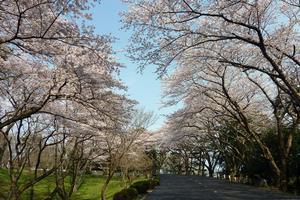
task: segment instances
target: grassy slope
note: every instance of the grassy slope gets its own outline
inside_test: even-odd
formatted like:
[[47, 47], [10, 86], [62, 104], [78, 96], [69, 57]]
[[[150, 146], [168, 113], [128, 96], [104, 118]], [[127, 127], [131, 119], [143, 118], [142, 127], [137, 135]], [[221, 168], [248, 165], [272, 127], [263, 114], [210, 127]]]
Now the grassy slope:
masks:
[[[100, 191], [105, 179], [103, 176], [87, 175], [83, 183], [77, 192], [72, 195], [72, 200], [100, 200]], [[55, 180], [53, 176], [51, 176], [44, 179], [34, 186], [35, 191], [34, 195], [35, 199], [42, 199], [54, 189], [55, 185]], [[107, 198], [110, 200], [116, 192], [120, 191], [124, 186], [124, 184], [121, 177], [114, 177], [111, 181], [108, 188], [107, 194]], [[0, 168], [0, 199], [4, 198], [4, 194], [7, 194], [9, 190], [9, 177], [6, 170]], [[26, 197], [29, 192], [27, 192], [22, 195], [23, 199], [27, 199]], [[24, 182], [26, 180], [26, 176], [21, 177], [21, 182]], [[143, 178], [138, 178], [139, 180]]]

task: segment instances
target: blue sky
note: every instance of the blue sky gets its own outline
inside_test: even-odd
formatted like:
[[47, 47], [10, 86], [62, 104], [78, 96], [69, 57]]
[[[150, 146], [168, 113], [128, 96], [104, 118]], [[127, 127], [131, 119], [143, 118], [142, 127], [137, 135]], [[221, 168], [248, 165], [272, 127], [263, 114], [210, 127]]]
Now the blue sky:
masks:
[[95, 29], [98, 34], [110, 34], [118, 39], [113, 45], [114, 50], [117, 52], [117, 58], [119, 62], [127, 67], [121, 70], [120, 77], [124, 83], [128, 86], [128, 93], [129, 97], [136, 100], [140, 103], [139, 108], [145, 108], [146, 111], [153, 111], [159, 117], [155, 124], [150, 127], [150, 130], [155, 130], [159, 128], [163, 123], [165, 118], [164, 115], [174, 111], [175, 108], [161, 108], [161, 85], [160, 80], [157, 80], [157, 76], [158, 75], [154, 74], [155, 68], [154, 66], [148, 66], [143, 72], [143, 74], [138, 73], [137, 65], [131, 61], [125, 55], [126, 46], [129, 42], [130, 35], [131, 33], [121, 29], [122, 25], [121, 20], [119, 13], [127, 10], [127, 6], [119, 0], [102, 0], [101, 4], [92, 9], [93, 15], [93, 19], [90, 23], [95, 26]]

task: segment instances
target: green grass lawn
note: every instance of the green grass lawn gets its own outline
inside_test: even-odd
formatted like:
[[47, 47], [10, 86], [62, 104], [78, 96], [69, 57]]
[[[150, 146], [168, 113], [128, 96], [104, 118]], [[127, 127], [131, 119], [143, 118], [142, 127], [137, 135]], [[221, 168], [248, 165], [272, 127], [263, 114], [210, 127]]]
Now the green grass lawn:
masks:
[[[105, 176], [87, 175], [86, 176], [83, 183], [77, 192], [73, 194], [71, 199], [78, 200], [100, 200], [100, 194], [101, 188], [105, 180]], [[41, 181], [35, 185], [34, 190], [34, 199], [42, 199], [48, 196], [48, 195], [55, 187], [55, 180], [54, 176], [49, 176]], [[109, 185], [107, 192], [107, 199], [111, 200], [114, 194], [124, 188], [125, 186], [124, 182], [122, 181], [122, 177], [113, 177]], [[9, 190], [9, 177], [6, 169], [0, 169], [0, 199], [5, 198]], [[22, 199], [28, 199], [29, 190], [22, 194]], [[28, 179], [28, 175], [26, 176], [22, 176], [20, 182], [21, 183]], [[136, 179], [134, 181], [145, 179], [141, 177]]]

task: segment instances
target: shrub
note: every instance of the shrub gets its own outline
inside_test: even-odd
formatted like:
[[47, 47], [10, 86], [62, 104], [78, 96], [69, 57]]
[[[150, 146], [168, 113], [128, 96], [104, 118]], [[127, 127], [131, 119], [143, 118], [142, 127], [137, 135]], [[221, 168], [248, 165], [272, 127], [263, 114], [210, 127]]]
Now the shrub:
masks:
[[158, 185], [160, 185], [160, 177], [158, 176], [156, 176], [152, 179], [158, 182]]
[[130, 187], [131, 188], [124, 189], [119, 192], [114, 194], [113, 199], [114, 200], [131, 200], [135, 199], [138, 195], [138, 191], [134, 188]]
[[150, 189], [150, 184], [151, 186], [150, 180], [145, 180], [143, 181], [139, 181], [134, 183], [129, 187], [131, 188], [135, 188], [140, 194], [147, 193], [147, 190]]
[[150, 189], [154, 189], [156, 186], [160, 185], [160, 181], [157, 179], [154, 179], [150, 180]]
[[153, 179], [160, 181], [160, 176], [156, 175], [157, 176], [153, 176]]

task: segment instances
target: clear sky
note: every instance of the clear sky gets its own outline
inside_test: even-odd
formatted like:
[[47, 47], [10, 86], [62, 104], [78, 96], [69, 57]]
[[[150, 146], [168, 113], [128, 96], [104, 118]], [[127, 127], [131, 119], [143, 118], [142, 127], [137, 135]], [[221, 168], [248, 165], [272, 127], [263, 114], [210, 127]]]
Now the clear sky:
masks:
[[130, 59], [125, 56], [126, 46], [129, 42], [130, 35], [131, 33], [121, 29], [122, 25], [121, 20], [119, 13], [127, 9], [126, 5], [119, 0], [102, 0], [102, 3], [93, 8], [93, 19], [90, 23], [95, 26], [97, 34], [110, 34], [118, 39], [113, 45], [114, 50], [117, 52], [117, 58], [119, 62], [126, 66], [126, 68], [122, 69], [120, 76], [122, 80], [128, 87], [128, 91], [129, 97], [136, 100], [140, 103], [139, 106], [141, 108], [145, 108], [146, 111], [153, 111], [158, 117], [158, 119], [154, 125], [149, 128], [152, 130], [156, 130], [162, 125], [165, 118], [164, 115], [169, 113], [176, 108], [161, 108], [161, 85], [160, 80], [157, 79], [157, 75], [154, 74], [155, 68], [154, 66], [149, 66], [144, 70], [143, 74], [137, 73], [138, 69], [136, 64], [130, 61]]

